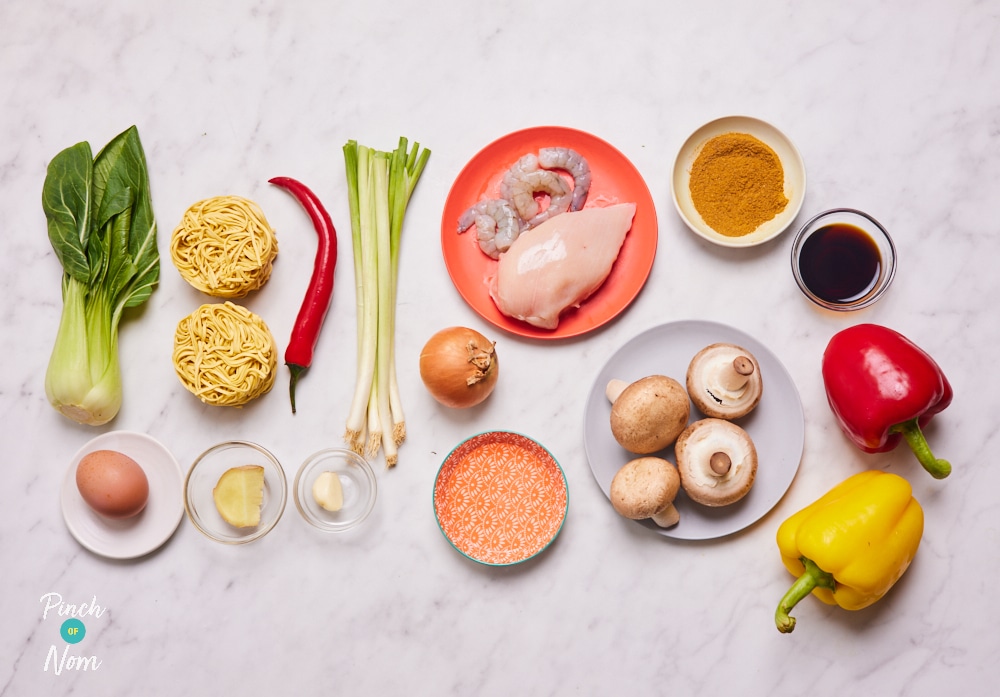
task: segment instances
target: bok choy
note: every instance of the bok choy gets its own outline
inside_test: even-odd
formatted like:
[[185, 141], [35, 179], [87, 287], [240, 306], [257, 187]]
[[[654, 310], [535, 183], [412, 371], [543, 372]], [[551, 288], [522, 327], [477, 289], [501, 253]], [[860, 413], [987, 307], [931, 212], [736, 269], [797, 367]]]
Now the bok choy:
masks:
[[62, 268], [62, 314], [45, 379], [46, 394], [51, 404], [64, 415], [82, 424], [101, 425], [113, 419], [121, 407], [122, 393], [117, 330], [125, 308], [139, 306], [148, 299], [159, 278], [159, 258], [145, 156], [135, 125], [114, 138], [94, 158], [89, 143], [83, 141], [58, 153], [49, 164], [41, 196], [50, 241]]

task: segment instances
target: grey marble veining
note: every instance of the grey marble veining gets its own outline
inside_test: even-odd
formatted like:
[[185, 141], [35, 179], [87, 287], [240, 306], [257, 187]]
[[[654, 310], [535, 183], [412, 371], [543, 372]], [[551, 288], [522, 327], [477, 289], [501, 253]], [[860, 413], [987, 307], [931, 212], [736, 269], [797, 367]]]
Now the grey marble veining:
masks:
[[[989, 695], [996, 682], [1000, 607], [990, 581], [1000, 572], [996, 467], [998, 387], [988, 353], [1000, 342], [996, 193], [1000, 188], [1000, 6], [991, 2], [648, 3], [636, 0], [549, 5], [510, 0], [487, 6], [444, 0], [421, 3], [214, 2], [76, 4], [44, 0], [0, 5], [0, 298], [0, 427], [5, 447], [0, 519], [0, 695], [255, 694], [468, 695], [723, 694]], [[73, 453], [96, 434], [117, 429], [146, 432], [166, 445], [185, 469], [206, 446], [231, 437], [256, 440], [279, 456], [290, 480], [308, 454], [340, 442], [354, 376], [354, 294], [342, 145], [349, 139], [388, 150], [402, 134], [434, 151], [407, 213], [397, 330], [398, 362], [409, 435], [395, 470], [378, 469], [379, 504], [362, 530], [326, 537], [308, 528], [290, 502], [275, 531], [251, 546], [230, 548], [205, 540], [185, 518], [166, 546], [139, 560], [116, 563], [89, 553], [69, 534], [59, 509], [59, 488]], [[591, 474], [583, 444], [583, 408], [594, 377], [617, 347], [653, 325], [692, 317], [726, 323], [751, 334], [773, 350], [794, 379], [805, 411], [805, 450], [796, 479], [780, 503], [752, 527], [721, 540], [673, 542], [616, 516]], [[505, 133], [540, 124], [579, 128], [612, 143], [634, 163], [652, 191], [659, 223], [657, 258], [643, 291], [618, 319], [578, 340], [532, 341], [496, 330], [462, 302], [440, 253], [441, 211], [452, 183], [475, 152]], [[96, 149], [132, 123], [138, 126], [147, 154], [161, 249], [161, 283], [146, 306], [120, 326], [124, 406], [105, 428], [78, 427], [47, 404], [43, 378], [61, 312], [58, 264], [48, 243], [39, 197], [48, 161], [61, 149], [85, 139]], [[313, 230], [296, 202], [266, 181], [281, 174], [303, 180], [324, 200], [340, 232], [337, 288], [314, 366], [299, 385], [297, 416], [288, 411], [285, 371], [272, 392], [241, 411], [205, 407], [180, 385], [170, 360], [176, 322], [208, 299], [186, 285], [169, 261], [169, 235], [191, 202], [232, 193], [257, 200], [278, 232], [280, 251], [270, 283], [244, 303], [265, 318], [283, 348], [305, 287], [315, 248]], [[831, 206], [861, 207], [888, 227], [900, 253], [894, 286], [874, 307], [857, 315], [822, 314], [798, 293], [789, 269], [790, 234], [751, 251], [716, 248], [684, 228], [670, 200], [670, 172], [679, 145], [701, 124], [728, 113], [757, 116], [783, 129], [805, 157], [808, 185], [800, 220]], [[891, 470], [909, 478], [928, 518], [921, 549], [908, 573], [882, 602], [854, 614], [807, 599], [796, 609], [799, 625], [789, 637], [774, 630], [773, 610], [792, 580], [779, 561], [773, 536], [781, 520], [866, 466]], [[431, 503], [433, 480], [443, 458], [461, 439], [491, 428], [518, 431], [539, 439], [562, 464], [570, 488], [570, 512], [559, 538], [544, 554], [516, 568], [485, 568], [457, 555], [438, 530]], [[955, 401], [927, 430], [936, 451], [955, 465], [949, 480], [932, 481], [906, 451], [866, 457], [841, 436], [826, 401], [818, 365], [831, 334], [861, 320], [885, 324], [909, 336], [937, 359], [955, 387]], [[434, 331], [454, 323], [475, 327], [495, 339], [503, 368], [496, 393], [475, 411], [445, 411], [426, 394], [417, 371], [418, 350]], [[74, 646], [60, 638], [61, 613], [81, 613], [88, 635]]]

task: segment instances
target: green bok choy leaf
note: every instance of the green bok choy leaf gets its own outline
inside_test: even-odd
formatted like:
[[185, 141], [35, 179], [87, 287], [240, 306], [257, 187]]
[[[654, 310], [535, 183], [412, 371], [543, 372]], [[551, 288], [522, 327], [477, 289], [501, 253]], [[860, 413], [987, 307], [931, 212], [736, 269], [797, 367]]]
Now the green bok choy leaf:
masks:
[[46, 393], [51, 404], [64, 415], [82, 424], [99, 425], [109, 422], [120, 410], [122, 395], [118, 342], [118, 327], [125, 308], [139, 306], [148, 299], [159, 278], [159, 257], [146, 162], [137, 130], [134, 125], [110, 141], [93, 159], [89, 143], [81, 142], [58, 153], [49, 164], [41, 196], [50, 242], [63, 268], [62, 288], [63, 310], [45, 381]]

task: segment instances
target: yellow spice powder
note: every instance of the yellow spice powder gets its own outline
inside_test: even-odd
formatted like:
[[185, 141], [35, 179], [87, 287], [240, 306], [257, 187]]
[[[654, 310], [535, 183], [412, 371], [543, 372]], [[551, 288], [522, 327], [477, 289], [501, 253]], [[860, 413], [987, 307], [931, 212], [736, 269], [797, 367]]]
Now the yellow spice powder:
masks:
[[737, 237], [749, 234], [782, 211], [789, 201], [784, 194], [784, 172], [780, 159], [771, 147], [751, 135], [742, 133], [728, 133], [714, 137], [706, 142], [695, 159], [690, 172], [690, 191], [695, 208], [712, 229], [725, 236]]

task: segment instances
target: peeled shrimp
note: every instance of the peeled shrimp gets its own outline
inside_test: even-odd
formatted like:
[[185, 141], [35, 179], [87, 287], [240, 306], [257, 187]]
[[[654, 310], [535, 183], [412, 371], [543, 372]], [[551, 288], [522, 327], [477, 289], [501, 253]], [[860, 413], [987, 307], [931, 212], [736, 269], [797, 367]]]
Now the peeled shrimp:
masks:
[[461, 233], [475, 225], [477, 230], [477, 240], [482, 251], [493, 259], [498, 259], [501, 253], [506, 252], [522, 230], [522, 221], [510, 203], [504, 199], [487, 199], [479, 202], [463, 213], [458, 222], [458, 232]]
[[[572, 191], [567, 183], [558, 173], [539, 168], [539, 158], [535, 155], [530, 153], [521, 157], [505, 174], [501, 183], [501, 193], [504, 198], [511, 202], [515, 210], [525, 222], [525, 230], [536, 226], [548, 218], [568, 210], [572, 200]], [[535, 192], [549, 193], [550, 199], [548, 207], [540, 212], [541, 205], [534, 197]]]
[[588, 162], [579, 153], [572, 149], [563, 147], [549, 147], [540, 149], [537, 160], [541, 167], [547, 170], [560, 169], [567, 171], [573, 177], [574, 185], [569, 210], [574, 211], [582, 209], [587, 198], [591, 182], [591, 172]]

